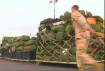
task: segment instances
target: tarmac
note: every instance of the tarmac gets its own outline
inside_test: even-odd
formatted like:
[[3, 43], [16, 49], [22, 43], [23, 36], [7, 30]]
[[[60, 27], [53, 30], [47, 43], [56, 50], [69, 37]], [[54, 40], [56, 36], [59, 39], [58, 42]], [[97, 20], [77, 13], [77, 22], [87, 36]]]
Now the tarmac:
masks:
[[[0, 71], [78, 71], [78, 70], [75, 64], [57, 64], [45, 63], [37, 64], [34, 62], [21, 62], [8, 60], [2, 59], [0, 59]], [[88, 68], [84, 71], [96, 71], [96, 70], [92, 68]], [[103, 66], [103, 71], [104, 71], [104, 67]]]

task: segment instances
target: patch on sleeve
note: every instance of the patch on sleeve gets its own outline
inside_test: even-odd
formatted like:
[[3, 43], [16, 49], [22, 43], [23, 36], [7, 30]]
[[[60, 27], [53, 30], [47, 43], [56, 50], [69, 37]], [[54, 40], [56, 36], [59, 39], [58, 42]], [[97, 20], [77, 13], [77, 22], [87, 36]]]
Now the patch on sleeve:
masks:
[[76, 13], [76, 17], [80, 17], [81, 15], [78, 13]]

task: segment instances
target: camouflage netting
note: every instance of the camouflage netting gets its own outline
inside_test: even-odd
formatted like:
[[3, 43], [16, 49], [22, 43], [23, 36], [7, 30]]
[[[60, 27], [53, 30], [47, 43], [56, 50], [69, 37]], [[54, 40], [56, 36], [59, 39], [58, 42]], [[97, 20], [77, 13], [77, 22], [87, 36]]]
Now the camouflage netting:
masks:
[[[40, 22], [39, 31], [37, 33], [37, 53], [36, 60], [49, 61], [67, 62], [74, 62], [76, 61], [75, 46], [75, 35], [74, 31], [70, 18], [71, 13], [67, 12], [65, 12], [64, 15], [61, 15], [59, 20], [59, 18], [54, 19], [50, 18], [44, 20]], [[104, 47], [105, 45], [100, 41], [102, 40], [103, 42], [104, 38], [100, 38], [100, 37], [95, 35], [91, 35], [91, 42], [88, 48], [87, 52], [91, 55], [97, 60], [104, 60], [105, 55], [104, 52], [105, 48]], [[95, 32], [99, 32], [103, 34], [104, 34], [103, 19], [99, 16], [92, 16], [92, 13], [87, 11], [85, 12], [84, 10], [80, 10], [81, 13], [86, 17], [92, 17], [96, 18], [96, 22], [98, 23], [94, 24], [90, 24], [91, 27], [95, 30], [97, 31]], [[64, 23], [62, 23], [59, 25], [54, 25], [51, 23], [57, 22], [59, 21], [64, 21]]]

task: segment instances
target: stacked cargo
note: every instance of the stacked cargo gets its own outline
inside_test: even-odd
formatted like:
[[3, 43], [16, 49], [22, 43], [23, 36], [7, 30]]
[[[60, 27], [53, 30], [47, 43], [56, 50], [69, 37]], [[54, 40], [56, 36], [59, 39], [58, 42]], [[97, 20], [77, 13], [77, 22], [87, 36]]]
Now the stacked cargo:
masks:
[[[71, 20], [71, 13], [67, 12], [65, 12], [64, 15], [61, 15], [59, 20], [58, 18], [54, 20], [55, 19], [49, 18], [44, 20], [40, 22], [39, 30], [37, 34], [37, 40], [38, 38], [37, 43], [38, 43], [37, 46], [38, 46], [37, 51], [37, 55], [36, 59], [39, 60], [48, 61], [69, 62], [74, 62], [76, 60], [75, 57], [75, 35]], [[98, 36], [94, 35], [91, 35], [91, 42], [88, 49], [88, 53], [90, 53], [95, 59], [100, 60], [104, 60], [105, 55], [104, 54], [104, 49], [105, 49], [103, 45], [99, 40]], [[91, 12], [86, 11], [86, 13], [84, 10], [80, 10], [80, 11], [87, 19], [88, 17], [95, 18], [96, 20], [96, 24], [94, 24], [90, 23], [90, 26], [95, 30], [97, 31], [95, 32], [99, 32], [103, 33], [104, 28], [102, 26], [103, 21], [102, 21], [103, 19], [99, 16], [93, 16]], [[63, 24], [62, 22], [63, 20]]]
[[[6, 53], [5, 56], [19, 59], [22, 59], [22, 54], [23, 52], [27, 52], [31, 53], [29, 52], [34, 52], [34, 56], [36, 52], [36, 37], [34, 37], [30, 38], [30, 37], [26, 35], [21, 35], [23, 36], [13, 37], [3, 37], [2, 42], [2, 49], [7, 50], [3, 52]], [[7, 44], [8, 44], [8, 45], [7, 46]], [[3, 54], [2, 53], [2, 55], [3, 55]], [[26, 54], [26, 56], [27, 56], [27, 55]]]

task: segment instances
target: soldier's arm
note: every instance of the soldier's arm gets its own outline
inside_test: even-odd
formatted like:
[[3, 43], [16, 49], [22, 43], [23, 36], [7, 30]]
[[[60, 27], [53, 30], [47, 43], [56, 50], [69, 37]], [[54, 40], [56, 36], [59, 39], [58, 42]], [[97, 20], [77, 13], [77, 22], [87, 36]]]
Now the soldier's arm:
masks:
[[89, 26], [88, 25], [87, 30], [91, 32], [89, 33], [95, 34], [97, 32]]

